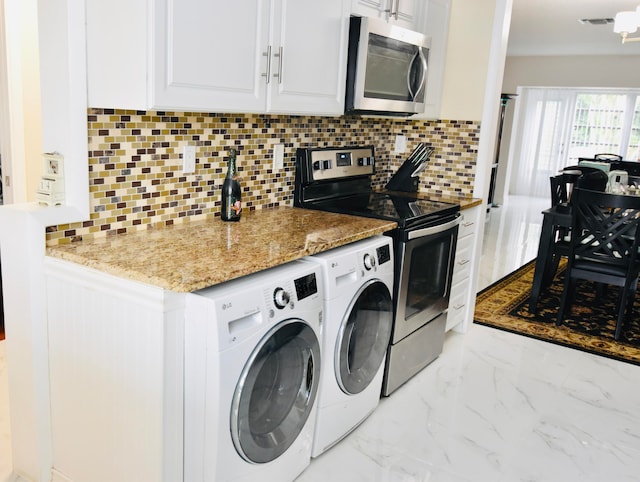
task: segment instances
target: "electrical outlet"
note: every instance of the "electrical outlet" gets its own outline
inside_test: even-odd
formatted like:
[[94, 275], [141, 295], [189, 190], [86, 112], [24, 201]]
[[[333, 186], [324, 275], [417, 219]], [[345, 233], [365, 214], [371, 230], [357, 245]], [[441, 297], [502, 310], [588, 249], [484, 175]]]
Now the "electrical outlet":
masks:
[[273, 151], [273, 171], [283, 169], [284, 148], [284, 144], [275, 144]]
[[194, 146], [188, 145], [183, 147], [183, 173], [187, 174], [190, 173], [194, 173], [196, 168], [196, 147]]
[[406, 136], [402, 135], [396, 135], [395, 141], [394, 152], [400, 154], [405, 152], [407, 148], [407, 145]]

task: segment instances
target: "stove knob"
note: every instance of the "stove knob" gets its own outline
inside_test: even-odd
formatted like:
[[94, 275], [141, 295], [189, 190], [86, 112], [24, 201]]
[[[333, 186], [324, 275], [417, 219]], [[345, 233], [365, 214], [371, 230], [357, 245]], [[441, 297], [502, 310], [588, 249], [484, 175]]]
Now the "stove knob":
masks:
[[274, 290], [273, 299], [275, 304], [278, 309], [282, 309], [286, 307], [290, 300], [290, 296], [284, 289], [279, 287]]
[[375, 267], [376, 262], [374, 257], [373, 257], [368, 253], [364, 255], [363, 261], [365, 269], [369, 271]]

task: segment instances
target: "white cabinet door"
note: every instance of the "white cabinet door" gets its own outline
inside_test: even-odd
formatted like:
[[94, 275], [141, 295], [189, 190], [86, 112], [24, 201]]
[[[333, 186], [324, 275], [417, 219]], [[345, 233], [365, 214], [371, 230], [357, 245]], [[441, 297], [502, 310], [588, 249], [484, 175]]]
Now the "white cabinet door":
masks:
[[[420, 16], [418, 1], [414, 0], [395, 0], [395, 6], [392, 10], [391, 14], [397, 22], [402, 25], [403, 24], [409, 25], [411, 29], [417, 30], [417, 23]], [[394, 0], [391, 0], [392, 4]]]
[[[87, 2], [88, 91], [90, 107], [216, 112], [343, 114], [348, 32], [349, 0], [246, 0], [241, 2], [210, 0], [111, 0], [107, 2]], [[113, 24], [127, 26], [113, 35]]]
[[271, 46], [272, 56], [268, 98], [266, 110], [272, 112], [331, 114], [342, 114], [344, 110], [344, 102], [348, 24], [348, 12], [343, 8], [344, 0], [278, 0], [274, 9], [273, 28]]
[[421, 23], [422, 14], [421, 9], [425, 0], [352, 0], [352, 14], [382, 19], [399, 26], [412, 30], [422, 32]]
[[385, 12], [388, 8], [387, 6], [391, 0], [352, 0], [352, 14], [377, 18], [385, 18], [388, 16]]
[[450, 298], [447, 314], [446, 330], [454, 329], [464, 333], [473, 320], [475, 301], [474, 279], [476, 275], [474, 271], [474, 258], [479, 255], [475, 252], [481, 212], [481, 206], [476, 206], [462, 211], [456, 251]]
[[429, 0], [427, 6], [424, 33], [432, 39], [429, 57], [429, 63], [425, 104], [425, 109], [424, 113], [412, 118], [438, 119], [440, 115], [440, 110], [442, 94], [448, 35], [450, 6], [451, 0]]
[[267, 51], [269, 30], [270, 0], [247, 0], [242, 2], [201, 0], [163, 0], [157, 2], [154, 41], [155, 61], [154, 108], [202, 110], [207, 107], [221, 111], [255, 112], [264, 111], [266, 99], [266, 78], [262, 76], [268, 65]]
[[[150, 107], [151, 101], [149, 87], [149, 70], [151, 65], [149, 51], [152, 33], [151, 8], [151, 0], [109, 0], [108, 2], [98, 1], [86, 1], [87, 81], [88, 106], [99, 108], [126, 108], [136, 110], [144, 110]], [[117, 34], [113, 26], [118, 28]]]

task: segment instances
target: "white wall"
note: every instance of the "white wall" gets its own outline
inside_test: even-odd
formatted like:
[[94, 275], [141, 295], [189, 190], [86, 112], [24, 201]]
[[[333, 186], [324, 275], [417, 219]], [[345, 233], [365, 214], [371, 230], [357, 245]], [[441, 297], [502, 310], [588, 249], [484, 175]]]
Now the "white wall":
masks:
[[[38, 0], [37, 38], [39, 37], [41, 88], [39, 99], [42, 115], [42, 148], [38, 144], [36, 165], [41, 168], [41, 152], [57, 150], [65, 155], [67, 205], [49, 208], [32, 203], [16, 203], [0, 207], [0, 249], [3, 282], [11, 426], [13, 465], [15, 480], [50, 481], [53, 456], [51, 442], [50, 407], [48, 377], [48, 349], [43, 260], [45, 255], [45, 227], [88, 219], [89, 203], [87, 162], [86, 78], [85, 19], [84, 0]], [[5, 15], [8, 7], [22, 6], [23, 0], [4, 0]]]
[[640, 86], [640, 56], [587, 56], [523, 57], [507, 57], [503, 82], [503, 92], [514, 92], [519, 86], [574, 87], [631, 87], [636, 88]]
[[41, 142], [40, 84], [39, 70], [37, 0], [3, 0], [0, 15], [2, 22], [0, 30], [2, 49], [0, 53], [1, 70], [0, 77], [0, 114], [2, 118], [0, 135], [2, 142], [3, 178], [10, 177], [10, 185], [5, 184], [5, 203], [20, 203], [35, 200], [35, 194], [42, 171]]
[[[507, 57], [503, 81], [503, 92], [516, 94], [518, 87], [595, 87], [618, 88], [640, 88], [640, 56], [632, 55], [623, 56], [529, 56]], [[518, 102], [517, 98], [511, 101], [507, 109], [500, 153], [500, 164], [496, 194], [496, 202], [503, 203], [507, 195], [507, 176], [517, 175], [517, 162], [509, 157], [509, 151], [515, 107]], [[509, 166], [514, 172], [509, 173]]]

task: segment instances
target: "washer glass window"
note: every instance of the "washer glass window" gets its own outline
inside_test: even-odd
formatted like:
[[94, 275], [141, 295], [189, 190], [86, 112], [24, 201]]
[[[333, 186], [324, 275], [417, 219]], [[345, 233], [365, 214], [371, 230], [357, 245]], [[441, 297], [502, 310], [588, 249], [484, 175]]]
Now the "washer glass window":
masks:
[[351, 304], [341, 327], [336, 347], [335, 360], [336, 374], [339, 386], [346, 394], [357, 394], [364, 390], [372, 382], [385, 358], [391, 333], [393, 317], [393, 307], [391, 295], [386, 285], [378, 280], [370, 280], [367, 284], [363, 285]]
[[253, 352], [242, 373], [234, 394], [231, 416], [232, 437], [236, 450], [245, 460], [256, 463], [265, 463], [275, 459], [287, 450], [303, 429], [311, 411], [316, 397], [320, 372], [320, 348], [318, 339], [312, 328], [301, 320], [293, 319], [281, 322], [268, 332]]

